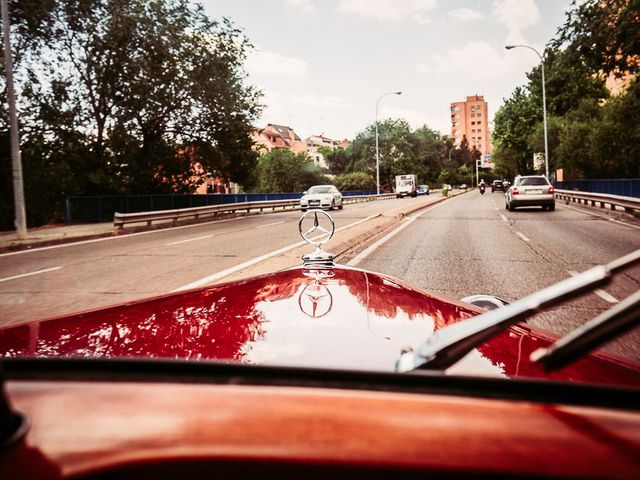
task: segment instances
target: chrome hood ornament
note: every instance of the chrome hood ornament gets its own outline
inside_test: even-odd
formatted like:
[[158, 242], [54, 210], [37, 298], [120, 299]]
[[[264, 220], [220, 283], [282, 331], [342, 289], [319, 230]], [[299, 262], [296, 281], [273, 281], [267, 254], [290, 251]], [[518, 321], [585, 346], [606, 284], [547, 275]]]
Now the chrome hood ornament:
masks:
[[320, 246], [332, 238], [335, 232], [335, 223], [329, 214], [321, 210], [314, 209], [304, 213], [300, 219], [298, 227], [301, 236], [306, 242], [315, 247], [314, 252], [301, 256], [304, 262], [304, 266], [325, 266], [330, 267], [334, 265], [334, 255], [323, 250]]

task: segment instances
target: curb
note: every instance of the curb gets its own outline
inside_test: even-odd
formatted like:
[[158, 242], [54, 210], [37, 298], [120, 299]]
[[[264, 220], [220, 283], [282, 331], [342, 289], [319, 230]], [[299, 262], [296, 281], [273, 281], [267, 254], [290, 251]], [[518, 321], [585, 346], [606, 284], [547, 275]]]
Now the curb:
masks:
[[[114, 232], [109, 232], [107, 233], [94, 234], [57, 238], [48, 240], [32, 241], [26, 240], [30, 243], [10, 243], [4, 246], [0, 246], [0, 254], [5, 253], [27, 250], [44, 247], [64, 244], [96, 239], [117, 236]], [[18, 239], [16, 242], [20, 242]]]

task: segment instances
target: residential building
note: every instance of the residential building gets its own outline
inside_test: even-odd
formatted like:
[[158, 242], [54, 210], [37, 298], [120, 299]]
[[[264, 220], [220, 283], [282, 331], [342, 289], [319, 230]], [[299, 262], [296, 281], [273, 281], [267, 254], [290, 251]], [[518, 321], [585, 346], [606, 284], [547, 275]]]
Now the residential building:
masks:
[[273, 124], [269, 124], [263, 129], [255, 129], [252, 135], [252, 139], [259, 149], [269, 151], [275, 148], [287, 148], [295, 153], [299, 153], [306, 150], [306, 145], [291, 127]]
[[346, 149], [350, 144], [349, 140], [333, 140], [321, 134], [317, 135], [312, 135], [302, 140], [300, 138], [291, 127], [273, 124], [269, 124], [263, 129], [255, 129], [252, 135], [252, 139], [258, 151], [270, 151], [276, 148], [284, 148], [289, 150], [296, 154], [304, 152], [311, 158], [318, 167], [324, 170], [328, 169], [325, 157], [320, 150], [323, 146], [330, 149], [341, 148]]
[[328, 169], [325, 157], [320, 150], [323, 147], [333, 150], [337, 148], [341, 148], [346, 149], [351, 143], [346, 139], [338, 141], [339, 140], [333, 140], [321, 134], [319, 135], [312, 135], [303, 140], [306, 144], [306, 151], [309, 157], [313, 160], [316, 165], [322, 169]]
[[488, 107], [484, 97], [477, 95], [471, 96], [467, 96], [465, 101], [451, 103], [450, 111], [451, 119], [451, 136], [454, 140], [454, 145], [459, 146], [465, 136], [469, 145], [469, 149], [475, 147], [484, 155], [492, 154], [492, 146], [488, 115]]

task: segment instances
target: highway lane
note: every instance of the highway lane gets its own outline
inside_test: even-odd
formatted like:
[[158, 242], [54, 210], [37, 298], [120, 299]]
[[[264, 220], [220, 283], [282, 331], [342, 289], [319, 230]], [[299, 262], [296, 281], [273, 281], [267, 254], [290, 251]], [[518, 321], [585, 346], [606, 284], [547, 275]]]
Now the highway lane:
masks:
[[[640, 229], [615, 223], [607, 219], [557, 204], [555, 213], [532, 208], [509, 212], [504, 209], [504, 197], [500, 191], [482, 196], [477, 192], [472, 192], [444, 203], [417, 218], [412, 224], [378, 248], [360, 263], [360, 267], [382, 272], [403, 279], [412, 284], [449, 297], [459, 298], [478, 293], [489, 293], [511, 301], [600, 263], [605, 263], [640, 248]], [[563, 335], [640, 288], [640, 267], [634, 267], [595, 294], [589, 294], [574, 302], [535, 316], [530, 323]], [[636, 330], [608, 346], [608, 350], [640, 361], [640, 333]]]
[[[299, 210], [238, 218], [110, 238], [70, 245], [51, 247], [0, 255], [0, 325], [67, 313], [166, 293], [200, 279], [300, 241], [297, 225], [300, 215]], [[370, 216], [421, 200], [404, 198], [346, 205], [343, 210], [335, 210], [332, 214], [338, 228], [360, 221]]]

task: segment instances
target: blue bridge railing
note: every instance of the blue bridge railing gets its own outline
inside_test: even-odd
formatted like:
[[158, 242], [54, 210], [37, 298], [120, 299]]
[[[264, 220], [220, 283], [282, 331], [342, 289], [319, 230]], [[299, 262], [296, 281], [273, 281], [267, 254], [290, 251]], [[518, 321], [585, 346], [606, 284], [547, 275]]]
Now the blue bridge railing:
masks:
[[[115, 212], [128, 213], [153, 211], [214, 205], [255, 201], [264, 201], [294, 199], [302, 197], [302, 192], [290, 192], [288, 193], [257, 193], [235, 194], [204, 194], [182, 195], [176, 194], [154, 195], [111, 195], [89, 196], [70, 196], [65, 199], [65, 223], [95, 223], [112, 221]], [[342, 191], [342, 196], [369, 195], [375, 195], [375, 190]]]
[[640, 179], [599, 179], [595, 180], [578, 180], [559, 182], [555, 182], [554, 186], [559, 189], [572, 190], [578, 190], [586, 192], [608, 194], [640, 198]]

